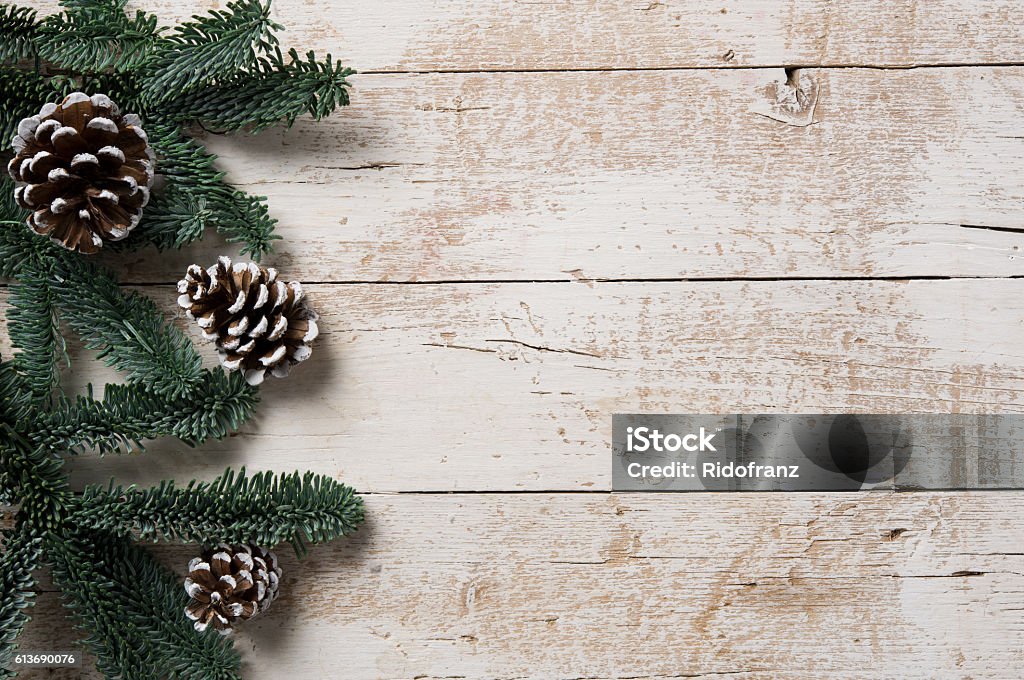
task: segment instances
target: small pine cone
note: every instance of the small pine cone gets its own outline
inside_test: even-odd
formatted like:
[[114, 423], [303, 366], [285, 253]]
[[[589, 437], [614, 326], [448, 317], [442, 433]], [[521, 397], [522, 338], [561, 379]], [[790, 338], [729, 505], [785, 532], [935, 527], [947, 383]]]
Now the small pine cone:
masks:
[[268, 372], [279, 378], [287, 376], [292, 365], [306, 360], [311, 354], [311, 343], [318, 336], [317, 314], [306, 306], [300, 282], [279, 282], [275, 269], [261, 267], [253, 263], [232, 263], [229, 257], [220, 257], [217, 264], [205, 270], [197, 265], [191, 265], [178, 285], [178, 304], [202, 329], [204, 338], [217, 343], [222, 364], [229, 370], [242, 370], [246, 381], [252, 385], [261, 384]]
[[21, 121], [12, 143], [16, 154], [8, 166], [8, 172], [19, 185], [15, 191], [16, 202], [23, 208], [33, 211], [26, 221], [30, 228], [71, 250], [87, 254], [98, 253], [104, 242], [122, 240], [139, 222], [154, 180], [155, 157], [137, 115], [121, 113], [107, 95], [76, 93], [66, 96], [60, 104], [46, 103], [38, 114]]
[[230, 546], [218, 545], [190, 561], [184, 587], [191, 599], [185, 610], [186, 616], [193, 621], [195, 629], [202, 632], [211, 626], [222, 634], [229, 633], [234, 622], [251, 618], [267, 609], [277, 595], [281, 574], [276, 555], [272, 551], [253, 545]]

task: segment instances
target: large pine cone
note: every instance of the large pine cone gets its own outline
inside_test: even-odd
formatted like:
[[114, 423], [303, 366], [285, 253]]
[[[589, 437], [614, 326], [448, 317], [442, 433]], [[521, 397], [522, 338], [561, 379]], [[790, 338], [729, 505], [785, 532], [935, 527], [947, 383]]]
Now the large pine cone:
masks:
[[155, 157], [138, 117], [132, 114], [121, 115], [117, 107], [107, 96], [100, 94], [90, 96], [77, 92], [66, 96], [60, 104], [46, 103], [37, 115], [22, 120], [13, 141], [16, 156], [9, 163], [8, 170], [12, 178], [23, 185], [16, 188], [15, 197], [19, 206], [33, 211], [26, 221], [32, 229], [71, 250], [89, 254], [98, 252], [105, 241], [122, 240], [138, 223], [149, 197], [154, 178]]
[[277, 377], [287, 376], [292, 365], [306, 360], [311, 354], [311, 343], [318, 336], [317, 314], [306, 306], [301, 284], [297, 282], [284, 283], [278, 280], [276, 270], [251, 263], [232, 263], [229, 257], [220, 257], [217, 264], [205, 270], [197, 265], [191, 265], [178, 285], [178, 305], [202, 328], [204, 338], [216, 341], [222, 363], [228, 370], [242, 370], [246, 381], [252, 385], [261, 384], [268, 372]]
[[277, 594], [281, 575], [276, 555], [271, 551], [252, 545], [229, 546], [221, 545], [203, 551], [202, 555], [191, 560], [188, 566], [188, 576], [185, 580], [185, 589], [191, 599], [185, 610], [186, 616], [193, 621], [196, 630], [203, 631], [210, 626], [222, 633], [230, 633], [231, 626], [238, 621], [249, 619], [268, 608]]

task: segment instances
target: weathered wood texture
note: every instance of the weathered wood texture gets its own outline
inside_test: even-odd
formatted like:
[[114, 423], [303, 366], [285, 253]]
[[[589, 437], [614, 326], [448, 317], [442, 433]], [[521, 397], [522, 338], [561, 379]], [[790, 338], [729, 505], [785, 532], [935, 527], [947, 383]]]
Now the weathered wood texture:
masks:
[[[376, 2], [341, 0], [274, 0], [273, 17], [288, 28], [284, 44], [331, 53], [363, 71], [574, 69], [831, 65], [913, 66], [923, 64], [1004, 63], [1024, 60], [1024, 33], [1017, 3], [1012, 0], [866, 0], [838, 3], [827, 0], [571, 0], [564, 2], [521, 2], [517, 0], [384, 0]], [[168, 22], [226, 4], [218, 1], [147, 0], [131, 4], [157, 12]], [[58, 6], [55, 0], [28, 3], [51, 12]]]
[[[564, 280], [738, 277], [977, 276], [1024, 275], [1022, 202], [1024, 198], [1024, 67], [901, 70], [812, 70], [796, 74], [817, 98], [795, 113], [771, 105], [788, 91], [783, 70], [586, 73], [379, 75], [358, 77], [353, 106], [320, 123], [300, 121], [291, 132], [269, 131], [258, 137], [208, 138], [235, 182], [270, 199], [283, 239], [268, 261], [306, 281]], [[175, 281], [190, 261], [210, 262], [225, 246], [212, 238], [206, 244], [157, 260], [148, 251], [120, 266], [131, 282]]]
[[[378, 2], [275, 0], [275, 17], [290, 28], [284, 43], [331, 52], [365, 73], [354, 78], [353, 106], [322, 123], [246, 137], [208, 138], [234, 182], [269, 198], [285, 240], [267, 261], [306, 283], [324, 316], [324, 336], [312, 361], [287, 381], [268, 383], [260, 415], [237, 436], [196, 451], [161, 441], [144, 456], [71, 461], [74, 483], [210, 478], [229, 466], [326, 472], [368, 491], [368, 526], [355, 539], [320, 548], [301, 567], [290, 559], [284, 597], [271, 613], [239, 634], [250, 678], [584, 678], [701, 676], [745, 678], [1021, 677], [1024, 493], [720, 495], [480, 492], [604, 491], [609, 487], [612, 412], [758, 411], [965, 412], [1024, 411], [1024, 299], [1022, 277], [1024, 174], [1024, 27], [1017, 3], [815, 0], [688, 2], [386, 0]], [[185, 253], [111, 260], [127, 279], [172, 308], [172, 282], [190, 261], [208, 263], [226, 247], [212, 238]], [[72, 638], [46, 580], [26, 647], [65, 649]], [[175, 19], [222, 3], [149, 0], [139, 5]], [[72, 384], [113, 379], [76, 348]], [[159, 549], [169, 564], [180, 570], [188, 549]], [[835, 280], [897, 277], [987, 277], [950, 280]]]
[[[274, 609], [239, 632], [239, 646], [246, 654], [248, 678], [604, 678], [608, 677], [861, 678], [1015, 677], [1024, 665], [1024, 633], [1020, 613], [1024, 584], [1018, 517], [1024, 510], [1024, 495], [995, 493], [890, 495], [880, 494], [721, 495], [573, 494], [369, 497], [369, 526], [354, 539], [319, 548], [302, 564], [285, 554], [286, 589]], [[63, 647], [67, 629], [35, 626], [28, 642], [37, 647]], [[180, 572], [189, 555], [181, 549], [159, 549], [165, 560]], [[54, 621], [56, 596], [44, 594], [36, 616]]]
[[[368, 491], [412, 491], [608, 489], [610, 482], [611, 414], [618, 412], [975, 412], [1024, 411], [1024, 356], [1019, 339], [1024, 320], [1024, 281], [962, 278], [948, 281], [647, 283], [582, 284], [310, 285], [310, 295], [324, 316], [315, 362], [300, 367], [289, 380], [268, 382], [259, 417], [234, 437], [193, 450], [172, 442], [155, 442], [148, 455], [71, 461], [78, 481], [102, 482], [111, 474], [149, 484], [163, 477], [215, 476], [229, 464], [259, 469], [304, 468], [339, 476]], [[74, 382], [104, 382], [114, 377], [78, 351], [73, 352]], [[147, 287], [172, 313], [173, 287]]]

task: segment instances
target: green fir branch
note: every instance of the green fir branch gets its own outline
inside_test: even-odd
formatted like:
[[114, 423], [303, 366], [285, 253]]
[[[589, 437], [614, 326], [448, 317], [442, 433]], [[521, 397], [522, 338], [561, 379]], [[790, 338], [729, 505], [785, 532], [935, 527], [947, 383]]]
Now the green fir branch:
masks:
[[62, 459], [50, 451], [33, 447], [14, 429], [5, 423], [0, 423], [0, 468], [4, 476], [4, 484], [18, 495], [21, 502], [18, 514], [18, 525], [28, 527], [37, 534], [60, 529], [74, 496], [68, 487]]
[[[211, 225], [230, 243], [242, 243], [241, 254], [258, 261], [271, 250], [273, 241], [280, 238], [273, 233], [277, 221], [270, 216], [265, 197], [247, 195], [227, 185], [224, 180], [224, 173], [215, 167], [216, 156], [208, 152], [194, 140], [185, 136], [177, 126], [157, 124], [150, 128], [150, 141], [158, 155], [158, 165], [166, 183], [165, 194], [169, 194], [171, 203], [157, 203], [156, 224], [147, 224], [145, 219], [126, 247], [137, 247], [138, 243], [148, 242], [160, 245], [173, 241], [190, 242], [195, 232], [195, 218]], [[189, 215], [187, 206], [194, 206], [196, 211]]]
[[147, 552], [129, 542], [128, 538], [82, 532], [66, 538], [49, 537], [46, 547], [51, 562], [54, 581], [61, 587], [64, 599], [80, 629], [88, 635], [82, 641], [97, 659], [97, 669], [107, 677], [125, 680], [150, 680], [157, 677], [203, 680], [232, 680], [239, 677], [240, 660], [229, 639], [212, 632], [197, 634], [183, 614], [188, 599], [176, 576], [154, 561]]
[[94, 400], [91, 394], [61, 401], [52, 411], [37, 419], [30, 437], [34, 443], [45, 448], [78, 453], [85, 450], [94, 450], [104, 454], [126, 452], [144, 448], [141, 441], [166, 436], [176, 437], [192, 447], [211, 439], [221, 439], [237, 429], [252, 415], [259, 400], [258, 391], [247, 384], [240, 373], [227, 373], [217, 369], [204, 372], [198, 384], [184, 396], [176, 397], [153, 393], [141, 386], [106, 385], [103, 400]]
[[86, 636], [82, 641], [96, 658], [96, 669], [106, 677], [127, 680], [149, 680], [153, 678], [172, 678], [212, 680], [232, 680], [239, 677], [240, 658], [228, 639], [213, 632], [197, 635], [183, 614], [187, 598], [176, 576], [140, 548], [131, 544], [128, 538], [81, 532], [78, 536], [61, 539], [50, 536], [46, 548], [53, 565], [53, 580], [60, 588], [73, 617]]
[[138, 10], [133, 16], [126, 15], [126, 0], [92, 0], [87, 2], [65, 2], [66, 11], [46, 18], [42, 24], [47, 36], [38, 41], [38, 51], [42, 58], [60, 68], [83, 73], [112, 71], [121, 72], [134, 70], [147, 65], [157, 48], [159, 36], [163, 29], [157, 26], [157, 17]]
[[319, 121], [337, 108], [349, 104], [347, 77], [356, 72], [332, 60], [329, 54], [323, 62], [317, 60], [313, 52], [309, 52], [303, 60], [294, 49], [290, 51], [287, 62], [277, 49], [270, 58], [261, 59], [253, 70], [240, 73], [205, 88], [186, 91], [167, 101], [165, 111], [182, 122], [196, 121], [219, 131], [235, 131], [245, 129], [255, 132], [283, 122], [290, 127], [299, 115], [306, 114]]
[[37, 19], [36, 11], [30, 8], [6, 4], [0, 4], [0, 64], [7, 63], [14, 63], [35, 56], [37, 40], [43, 36], [43, 31]]
[[237, 475], [231, 470], [210, 483], [192, 481], [185, 489], [178, 489], [172, 481], [166, 481], [156, 487], [144, 490], [90, 487], [83, 494], [81, 508], [74, 518], [79, 525], [105, 531], [136, 532], [141, 539], [162, 540], [180, 540], [207, 544], [251, 542], [267, 546], [289, 541], [300, 555], [304, 552], [304, 542], [320, 543], [354, 532], [364, 519], [362, 499], [349, 487], [329, 477], [308, 472], [300, 476], [299, 472], [276, 476], [267, 471], [247, 478], [244, 468]]
[[[17, 506], [16, 525], [0, 559], [0, 667], [6, 665], [31, 595], [31, 570], [39, 560], [51, 565], [54, 578], [106, 677], [132, 680], [162, 677], [202, 680], [237, 679], [240, 660], [228, 641], [212, 631], [197, 633], [182, 612], [187, 598], [178, 578], [131, 542], [135, 539], [274, 544], [289, 541], [301, 555], [305, 545], [352, 533], [364, 519], [362, 502], [349, 487], [323, 475], [226, 473], [212, 483], [194, 482], [181, 489], [169, 481], [149, 490], [89, 487], [82, 495], [71, 491], [64, 465], [67, 455], [90, 449], [103, 453], [131, 451], [150, 439], [171, 435], [192, 446], [236, 431], [253, 414], [259, 394], [240, 374], [205, 370], [193, 345], [146, 296], [120, 289], [115, 277], [94, 262], [33, 233], [25, 224], [26, 212], [13, 203], [13, 183], [0, 175], [0, 277], [14, 279], [7, 300], [8, 332], [17, 353], [0, 364], [0, 502]], [[184, 133], [181, 126], [197, 123], [219, 130], [260, 130], [279, 122], [290, 125], [302, 114], [318, 120], [347, 103], [350, 71], [331, 59], [280, 52], [267, 0], [233, 0], [224, 8], [165, 31], [151, 14], [126, 11], [126, 0], [61, 0], [62, 12], [40, 19], [33, 10], [0, 4], [0, 152], [7, 156], [20, 121], [73, 91], [107, 94], [125, 111], [139, 114], [157, 156], [158, 183], [141, 223], [128, 238], [110, 249], [125, 250], [148, 244], [179, 249], [213, 228], [256, 261], [271, 248], [275, 223], [263, 197], [250, 196], [227, 184], [212, 155]], [[60, 394], [57, 358], [64, 352], [59, 319], [110, 366], [126, 374], [127, 384], [105, 386], [102, 399]]]
[[150, 636], [158, 669], [171, 678], [186, 680], [233, 680], [240, 677], [240, 657], [233, 648], [231, 639], [212, 630], [200, 633], [194, 629], [192, 621], [183, 615], [188, 599], [180, 579], [157, 561], [144, 549], [127, 541], [110, 538], [105, 542], [111, 547], [104, 551], [111, 578], [114, 582], [134, 623]]
[[34, 580], [31, 572], [37, 567], [40, 557], [41, 539], [31, 536], [26, 530], [17, 533], [8, 540], [0, 557], [0, 678], [14, 677], [15, 673], [10, 669], [17, 646], [17, 638], [30, 618], [26, 611], [32, 604], [34, 599]]
[[153, 72], [146, 85], [147, 94], [155, 101], [164, 100], [169, 93], [178, 93], [252, 67], [260, 56], [278, 44], [272, 31], [284, 28], [270, 19], [270, 4], [255, 0], [237, 0], [229, 3], [224, 11], [213, 10], [206, 16], [194, 16], [193, 21], [182, 24], [168, 36], [161, 50], [155, 55]]
[[105, 561], [95, 545], [81, 545], [72, 539], [51, 534], [46, 542], [46, 551], [54, 582], [60, 587], [64, 601], [79, 629], [87, 635], [81, 641], [97, 660], [96, 668], [108, 678], [132, 678], [159, 677], [159, 671], [153, 665], [150, 640], [129, 618], [115, 591], [116, 583], [104, 573]]
[[281, 237], [273, 233], [277, 220], [270, 215], [265, 196], [252, 196], [238, 191], [232, 190], [224, 205], [224, 216], [215, 223], [218, 231], [228, 243], [241, 244], [240, 255], [259, 262], [263, 255], [271, 251], [273, 242]]
[[[9, 150], [21, 120], [38, 113], [43, 104], [57, 98], [57, 89], [50, 80], [41, 76], [35, 72], [0, 66], [0, 151]], [[6, 167], [0, 169], [4, 177], [7, 177]]]
[[0, 363], [0, 425], [7, 425], [11, 430], [15, 430], [18, 424], [24, 421], [35, 406], [31, 391], [25, 383], [21, 375], [15, 369], [12, 361]]
[[60, 381], [58, 359], [63, 358], [67, 364], [66, 346], [60, 331], [54, 305], [54, 301], [45, 278], [37, 275], [30, 275], [11, 286], [8, 303], [9, 335], [13, 346], [21, 351], [14, 360], [15, 369], [22, 375], [37, 405], [45, 404]]
[[120, 242], [114, 249], [120, 249], [120, 243], [124, 243], [126, 249], [137, 247], [140, 240], [153, 245], [159, 250], [178, 249], [202, 238], [207, 228], [214, 225], [216, 210], [210, 208], [207, 198], [198, 192], [192, 193], [170, 186], [154, 196], [147, 208], [142, 221], [136, 230], [138, 237]]
[[[8, 222], [23, 223], [27, 212], [18, 206], [13, 196], [15, 185], [12, 179], [5, 173], [0, 173], [0, 222]], [[7, 263], [0, 261], [0, 267]], [[0, 76], [4, 70], [0, 69]]]
[[196, 387], [202, 375], [201, 358], [188, 338], [166, 321], [151, 299], [136, 292], [122, 289], [108, 272], [68, 252], [62, 252], [49, 284], [64, 319], [88, 349], [99, 350], [106, 364], [126, 373], [129, 383], [143, 385], [154, 394], [175, 398], [184, 396]]
[[[16, 278], [36, 272], [48, 270], [50, 259], [59, 253], [60, 248], [48, 239], [41, 238], [31, 232], [25, 222], [26, 212], [17, 207], [13, 200], [13, 184], [8, 177], [0, 177], [0, 278]], [[8, 187], [12, 193], [7, 193]]]
[[61, 97], [76, 91], [105, 94], [116, 103], [122, 112], [136, 114], [143, 118], [143, 127], [148, 134], [150, 118], [147, 114], [142, 89], [144, 80], [139, 70], [120, 72], [107, 72], [87, 73], [55, 83], [62, 87], [60, 93]]

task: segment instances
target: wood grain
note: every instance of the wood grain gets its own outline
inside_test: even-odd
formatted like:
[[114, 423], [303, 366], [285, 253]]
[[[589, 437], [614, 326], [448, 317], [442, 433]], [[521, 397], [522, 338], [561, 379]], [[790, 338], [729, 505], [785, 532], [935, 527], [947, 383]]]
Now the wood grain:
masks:
[[[568, 69], [637, 69], [691, 67], [714, 68], [743, 66], [862, 65], [905, 67], [924, 64], [1001, 63], [1024, 61], [1024, 30], [1019, 20], [1019, 5], [1011, 0], [871, 0], [838, 4], [829, 0], [574, 0], [563, 2], [522, 2], [515, 0], [385, 0], [377, 2], [354, 2], [350, 0], [273, 0], [273, 18], [286, 26], [283, 44], [332, 53], [361, 71], [390, 71]], [[130, 4], [157, 12], [167, 23], [184, 19], [193, 13], [224, 6], [224, 1], [147, 0]], [[56, 0], [28, 2], [49, 12], [57, 8]]]
[[[908, 494], [723, 495], [589, 494], [374, 496], [368, 498], [368, 527], [354, 538], [319, 548], [302, 564], [284, 554], [284, 595], [262, 621], [257, 619], [240, 631], [237, 644], [246, 654], [246, 678], [575, 678], [719, 676], [738, 678], [865, 678], [1012, 677], [1024, 666], [1024, 633], [1019, 610], [1024, 591], [1023, 529], [1014, 518], [1024, 512], [1024, 493]], [[34, 625], [26, 645], [67, 647], [65, 630]], [[191, 550], [160, 548], [163, 559], [180, 571]], [[44, 595], [36, 617], [54, 621], [54, 596]]]
[[[1022, 493], [609, 495], [612, 412], [1022, 412], [1024, 383], [1022, 268], [1024, 180], [1024, 27], [1016, 2], [778, 0], [643, 1], [274, 0], [273, 17], [288, 26], [284, 44], [330, 52], [358, 69], [352, 106], [323, 122], [249, 137], [207, 137], [234, 182], [268, 198], [284, 239], [268, 262], [306, 283], [325, 321], [314, 359], [287, 381], [267, 384], [259, 416], [235, 436], [194, 451], [164, 440], [140, 456], [71, 460], [72, 483], [211, 478], [228, 466], [325, 472], [367, 491], [368, 524], [354, 539], [320, 547], [301, 565], [287, 555], [284, 595], [269, 615], [239, 632], [246, 678], [806, 678], [1020, 677], [1024, 672]], [[192, 260], [207, 264], [230, 247], [211, 237], [187, 252], [105, 260], [173, 313], [173, 283]], [[24, 649], [65, 649], [73, 636], [46, 575]], [[70, 388], [117, 378], [74, 345]], [[145, 0], [168, 22], [224, 3]], [[192, 548], [159, 547], [159, 557], [179, 572]], [[96, 678], [76, 671], [27, 677]], [[0, 321], [0, 355], [10, 355], [5, 326]], [[55, 0], [31, 4], [53, 12]]]
[[[365, 76], [359, 79], [353, 106], [318, 124], [301, 120], [293, 131], [207, 140], [236, 184], [267, 197], [283, 238], [267, 261], [303, 281], [414, 281], [933, 276], [1023, 276], [1024, 130], [1019, 112], [1024, 103], [1024, 67], [902, 70], [812, 70], [795, 75], [815, 98], [792, 110], [774, 104], [790, 95], [783, 70]], [[132, 282], [174, 282], [192, 260], [210, 264], [226, 247], [215, 238], [203, 245], [159, 258], [149, 252], [111, 261]]]
[[[310, 285], [310, 297], [323, 315], [323, 334], [312, 360], [287, 380], [267, 383], [258, 417], [243, 427], [241, 435], [192, 450], [170, 441], [155, 442], [147, 455], [71, 461], [76, 482], [105, 482], [109, 475], [149, 484], [164, 478], [213, 477], [229, 465], [247, 464], [251, 469], [310, 469], [346, 480], [365, 491], [594, 490], [610, 488], [611, 415], [617, 412], [1019, 412], [1024, 410], [1024, 357], [1019, 340], [1024, 314], [1020, 280], [966, 279], [943, 281], [865, 281], [569, 284]], [[74, 348], [71, 386], [116, 378]], [[173, 287], [145, 288], [172, 313]], [[212, 359], [213, 347], [204, 343], [199, 349]]]

